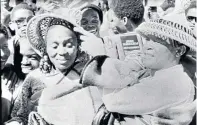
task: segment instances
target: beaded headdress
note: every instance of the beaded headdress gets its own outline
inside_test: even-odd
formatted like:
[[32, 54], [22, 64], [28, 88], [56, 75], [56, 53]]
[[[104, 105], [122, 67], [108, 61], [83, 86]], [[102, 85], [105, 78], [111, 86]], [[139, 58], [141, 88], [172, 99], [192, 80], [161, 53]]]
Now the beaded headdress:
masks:
[[73, 29], [75, 25], [72, 23], [63, 18], [64, 17], [57, 16], [50, 14], [44, 14], [36, 16], [29, 21], [27, 28], [27, 37], [30, 42], [30, 43], [34, 49], [38, 54], [42, 56], [43, 53], [46, 53], [46, 41], [45, 39], [48, 31], [51, 26], [56, 25], [61, 25], [68, 28], [68, 29], [73, 30]]

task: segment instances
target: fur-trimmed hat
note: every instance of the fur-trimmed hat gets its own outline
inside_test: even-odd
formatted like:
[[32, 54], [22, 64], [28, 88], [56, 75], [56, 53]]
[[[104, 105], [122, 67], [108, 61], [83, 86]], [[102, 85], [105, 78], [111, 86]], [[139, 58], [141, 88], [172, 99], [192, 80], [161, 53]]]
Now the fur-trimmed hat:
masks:
[[187, 23], [186, 18], [183, 18], [183, 15], [179, 14], [172, 14], [168, 16], [164, 16], [163, 18], [152, 20], [149, 21], [151, 22], [145, 22], [140, 25], [135, 31], [143, 36], [150, 38], [150, 37], [154, 37], [159, 38], [165, 41], [168, 37], [169, 38], [187, 46], [191, 49], [189, 50], [196, 51], [197, 49], [197, 42], [196, 35], [192, 30], [191, 31], [187, 25]]

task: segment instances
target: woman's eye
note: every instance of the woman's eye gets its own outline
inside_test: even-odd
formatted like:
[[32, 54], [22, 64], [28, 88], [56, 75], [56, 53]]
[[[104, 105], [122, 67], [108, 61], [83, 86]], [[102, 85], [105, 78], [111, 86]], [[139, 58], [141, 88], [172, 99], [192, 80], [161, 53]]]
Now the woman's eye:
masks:
[[50, 46], [55, 49], [58, 47], [58, 46], [54, 44], [55, 45]]
[[148, 48], [147, 50], [154, 50], [152, 48]]
[[81, 25], [85, 25], [89, 22], [87, 20], [83, 20], [82, 18], [81, 23]]
[[92, 20], [92, 23], [98, 23], [98, 20]]
[[72, 48], [72, 44], [71, 43], [67, 43], [66, 45], [68, 48]]

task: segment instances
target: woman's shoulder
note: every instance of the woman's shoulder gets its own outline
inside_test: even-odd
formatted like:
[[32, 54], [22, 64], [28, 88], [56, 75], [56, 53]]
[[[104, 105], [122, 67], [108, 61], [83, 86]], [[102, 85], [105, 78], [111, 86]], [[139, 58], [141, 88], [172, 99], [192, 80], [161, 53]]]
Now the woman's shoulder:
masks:
[[35, 69], [35, 70], [31, 72], [27, 75], [25, 79], [24, 84], [27, 83], [36, 81], [40, 81], [40, 80], [42, 77], [42, 73], [39, 69]]

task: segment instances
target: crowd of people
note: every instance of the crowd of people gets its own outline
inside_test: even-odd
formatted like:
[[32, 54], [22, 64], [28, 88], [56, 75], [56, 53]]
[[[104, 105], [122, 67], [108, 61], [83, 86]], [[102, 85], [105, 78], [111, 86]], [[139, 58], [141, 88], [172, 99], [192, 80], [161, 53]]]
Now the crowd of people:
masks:
[[[44, 0], [23, 0], [17, 2], [13, 5], [10, 4], [10, 0], [1, 0], [0, 48], [1, 52], [1, 104], [2, 111], [1, 124], [8, 125], [196, 125], [196, 66], [197, 36], [196, 31], [197, 27], [196, 0], [161, 0], [157, 1], [151, 0]], [[127, 49], [127, 53], [120, 57], [120, 51], [125, 51], [119, 47], [127, 44], [122, 43], [121, 36], [127, 34], [134, 34], [139, 37], [138, 41], [140, 45], [139, 49]]]

